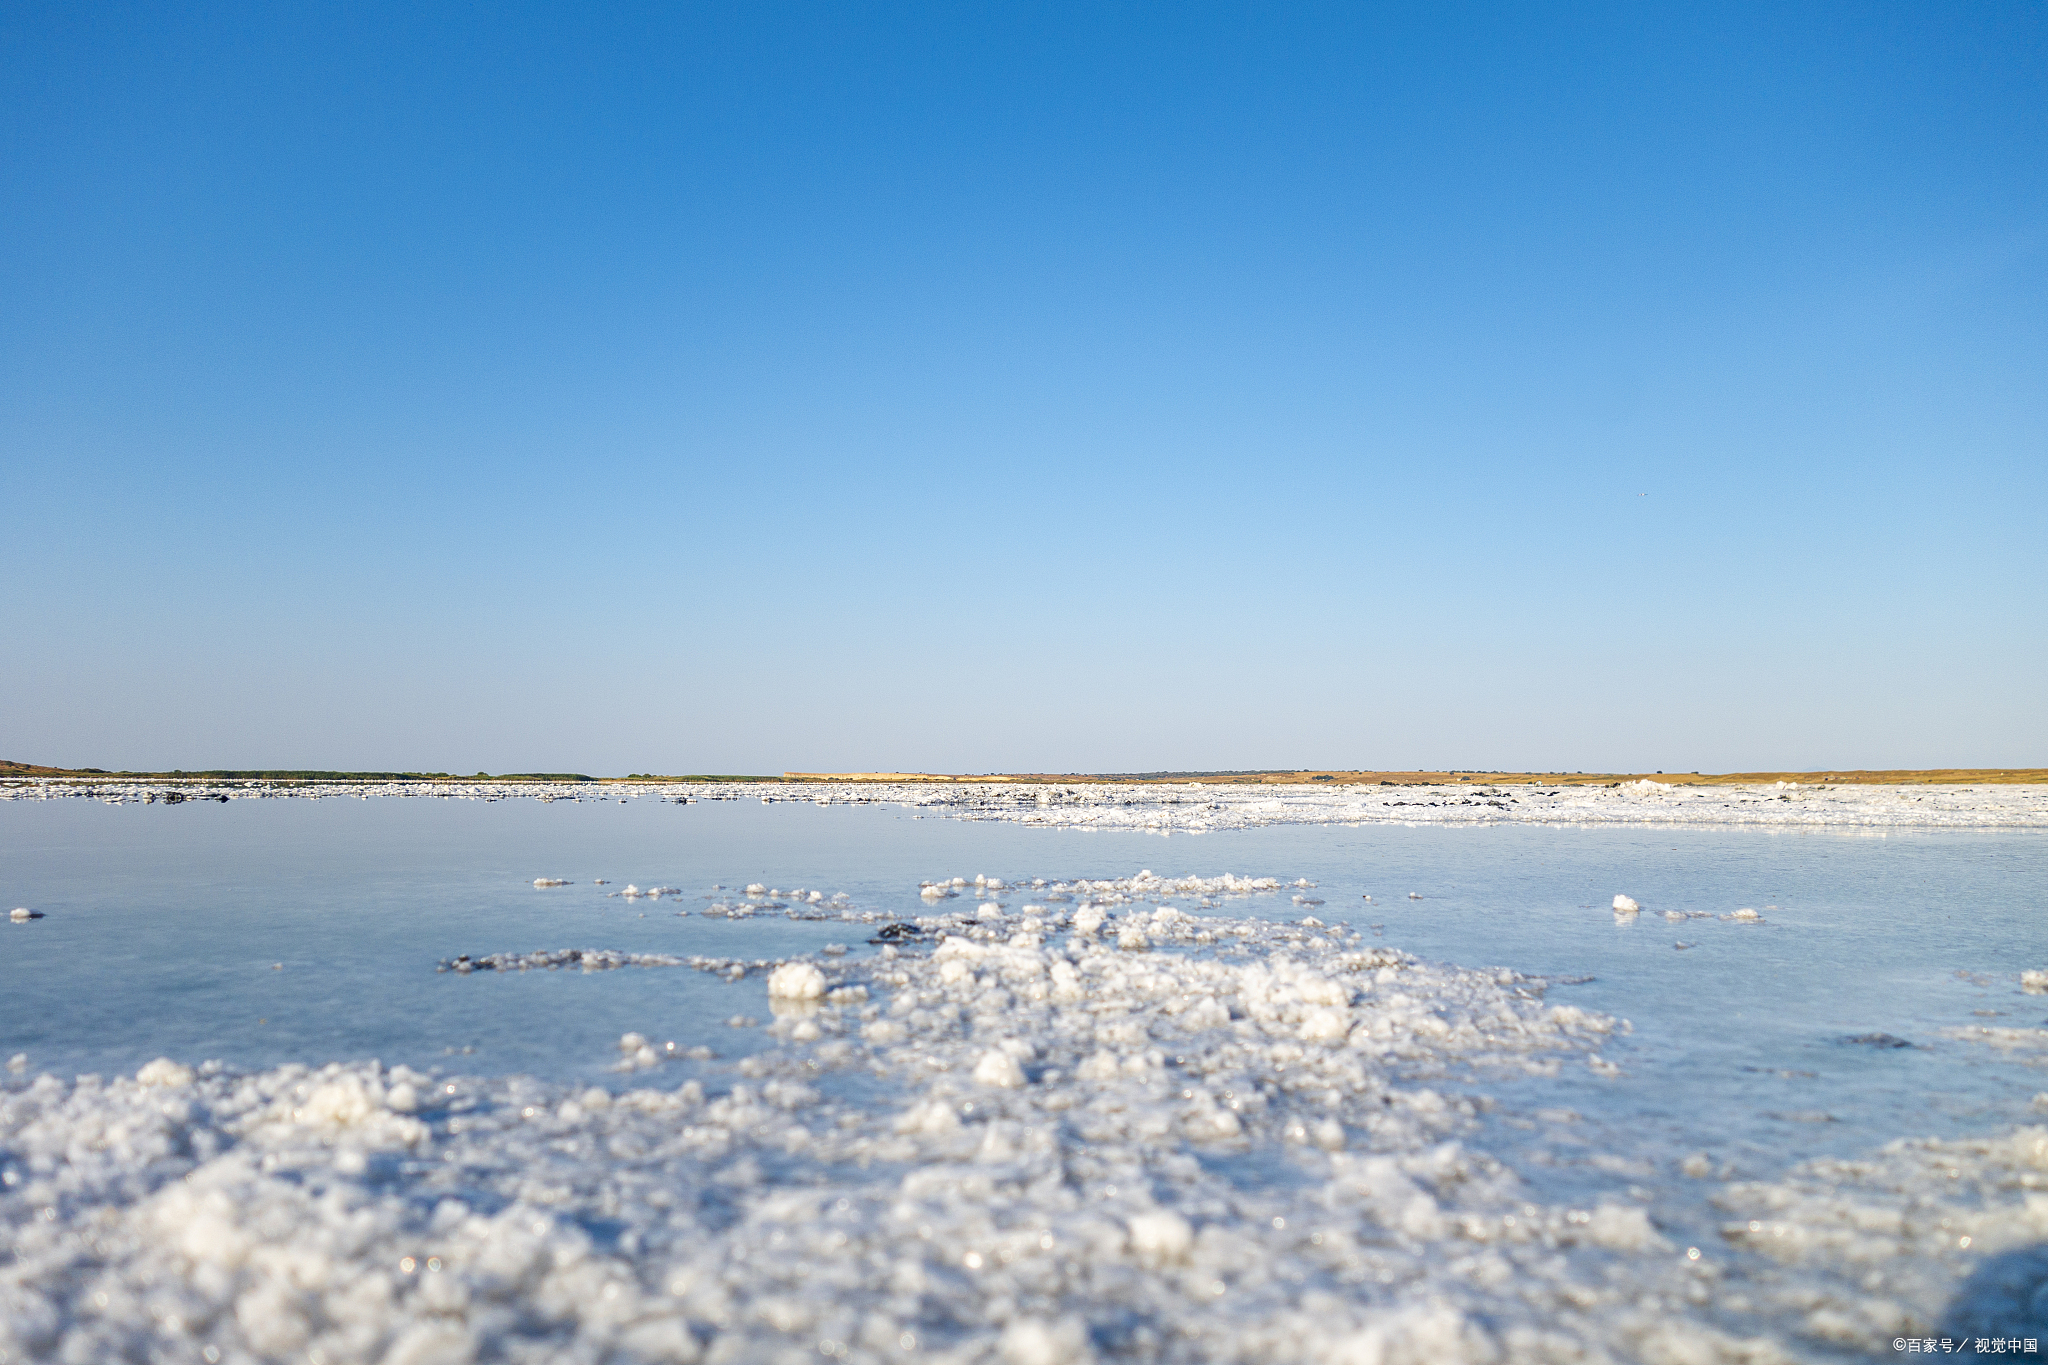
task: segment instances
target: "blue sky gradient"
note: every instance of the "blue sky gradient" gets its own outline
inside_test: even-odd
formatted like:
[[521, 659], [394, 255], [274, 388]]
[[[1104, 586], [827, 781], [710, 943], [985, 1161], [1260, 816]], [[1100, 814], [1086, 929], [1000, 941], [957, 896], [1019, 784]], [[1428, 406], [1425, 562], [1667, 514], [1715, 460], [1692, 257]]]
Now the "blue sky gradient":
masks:
[[2048, 764], [2048, 9], [2020, 3], [1941, 7], [830, 6], [7, 6], [0, 36], [0, 507], [6, 526], [0, 756], [62, 764], [624, 771], [1116, 770], [1314, 765], [1651, 770]]

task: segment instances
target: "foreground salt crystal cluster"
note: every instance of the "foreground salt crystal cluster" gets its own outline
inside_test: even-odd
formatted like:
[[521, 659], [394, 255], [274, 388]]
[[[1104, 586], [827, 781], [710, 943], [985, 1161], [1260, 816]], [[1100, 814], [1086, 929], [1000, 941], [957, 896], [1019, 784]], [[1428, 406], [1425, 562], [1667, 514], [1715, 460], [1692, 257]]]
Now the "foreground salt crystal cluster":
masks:
[[[520, 1078], [448, 1079], [370, 1063], [237, 1074], [160, 1059], [130, 1078], [10, 1081], [0, 1098], [0, 1365], [26, 1361], [586, 1362], [921, 1361], [1026, 1365], [1115, 1360], [1401, 1365], [1523, 1361], [1766, 1362], [1801, 1358], [1729, 1305], [1718, 1258], [1681, 1245], [1637, 1202], [1561, 1206], [1537, 1199], [1510, 1168], [1464, 1144], [1479, 1108], [1466, 1083], [1602, 1070], [1600, 1050], [1626, 1023], [1546, 999], [1545, 983], [1510, 972], [1430, 965], [1309, 918], [1286, 924], [1211, 912], [1271, 879], [1151, 877], [1015, 886], [1032, 904], [983, 901], [920, 917], [873, 958], [783, 962], [766, 977], [779, 1047], [724, 1070], [617, 1094]], [[1866, 1313], [1849, 1252], [1816, 1252], [1789, 1314], [1828, 1338], [1828, 1304], [1864, 1323], [1918, 1321], [1939, 1276]], [[1831, 1227], [1829, 1195], [1731, 1186], [1725, 1195]], [[621, 1065], [650, 1078], [682, 1053], [633, 1032], [620, 1040]], [[1982, 1159], [2017, 1171], [2038, 1158], [2015, 1149]]]

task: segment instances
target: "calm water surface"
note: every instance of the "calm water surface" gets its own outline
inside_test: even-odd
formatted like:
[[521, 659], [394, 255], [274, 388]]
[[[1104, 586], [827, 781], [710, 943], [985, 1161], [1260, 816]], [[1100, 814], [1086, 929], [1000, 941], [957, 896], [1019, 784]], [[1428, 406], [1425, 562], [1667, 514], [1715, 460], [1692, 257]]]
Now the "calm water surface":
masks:
[[[766, 1040], [725, 1020], [768, 1013], [760, 976], [732, 984], [690, 969], [443, 974], [434, 965], [457, 954], [581, 947], [746, 957], [811, 953], [832, 942], [866, 954], [869, 925], [704, 917], [701, 907], [750, 883], [848, 893], [856, 908], [907, 917], [923, 911], [918, 882], [961, 874], [1017, 879], [1233, 873], [1315, 881], [1308, 908], [1281, 893], [1252, 899], [1250, 914], [1351, 923], [1424, 958], [1556, 977], [1552, 998], [1624, 1016], [1635, 1031], [1607, 1050], [1626, 1075], [1543, 1081], [1544, 1100], [1692, 1143], [1744, 1143], [1764, 1152], [1856, 1151], [1892, 1135], [1964, 1133], [2023, 1118], [2048, 1076], [1942, 1032], [1970, 1024], [2040, 1025], [2048, 1000], [2017, 991], [2016, 971], [2048, 961], [2041, 909], [2045, 844], [2038, 834], [1854, 834], [1666, 829], [1294, 827], [1162, 838], [921, 819], [909, 811], [793, 804], [280, 799], [115, 808], [79, 801], [0, 803], [0, 896], [46, 915], [0, 934], [0, 1049], [59, 1074], [130, 1071], [157, 1055], [243, 1067], [365, 1058], [471, 1072], [604, 1079], [618, 1035], [630, 1029], [735, 1056]], [[683, 895], [652, 902], [610, 896], [630, 883], [682, 887]], [[1607, 905], [1622, 890], [1645, 906], [1637, 921], [1618, 926]], [[1720, 919], [1741, 906], [1760, 910], [1757, 925]], [[1887, 1033], [1910, 1048], [1842, 1041]], [[536, 890], [535, 876], [570, 877], [570, 887]], [[1713, 915], [1670, 922], [1669, 910]]]

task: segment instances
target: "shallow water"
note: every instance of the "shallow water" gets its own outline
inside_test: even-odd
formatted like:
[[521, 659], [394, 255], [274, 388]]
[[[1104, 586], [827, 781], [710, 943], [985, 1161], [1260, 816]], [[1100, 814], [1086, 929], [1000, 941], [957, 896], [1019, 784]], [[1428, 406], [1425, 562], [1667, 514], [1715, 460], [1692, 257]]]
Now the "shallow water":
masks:
[[[822, 1295], [852, 1315], [836, 1327], [737, 1290], [674, 1289], [676, 1218], [598, 1213], [566, 1196], [552, 1213], [638, 1281], [640, 1320], [574, 1314], [509, 1326], [473, 1312], [437, 1340], [453, 1354], [766, 1358], [783, 1349], [892, 1358], [1253, 1358], [1325, 1292], [1349, 1306], [1301, 1342], [1302, 1359], [1799, 1359], [1890, 1352], [1896, 1333], [1937, 1327], [1974, 1259], [1958, 1220], [1983, 1219], [1974, 1257], [2048, 1241], [2047, 1157], [1968, 1146], [2046, 1118], [2048, 997], [2022, 991], [2020, 969], [2043, 966], [2041, 832], [1285, 825], [1178, 837], [953, 821], [892, 807], [385, 799], [106, 806], [76, 801], [0, 803], [0, 895], [45, 917], [0, 929], [0, 1053], [27, 1055], [7, 1083], [22, 1107], [38, 1072], [64, 1080], [0, 1133], [15, 1247], [52, 1325], [0, 1351], [161, 1350], [376, 1360], [406, 1345], [436, 1359], [416, 1309], [390, 1309], [382, 1334], [349, 1338], [318, 1307], [186, 1308], [170, 1334], [147, 1294], [192, 1284], [205, 1255], [131, 1256], [135, 1314], [82, 1312], [88, 1272], [23, 1252], [35, 1179], [59, 1229], [164, 1201], [210, 1142], [266, 1150], [257, 1100], [304, 1083], [276, 1068], [380, 1060], [364, 1094], [455, 1076], [485, 1113], [555, 1111], [593, 1083], [615, 1093], [697, 1084], [681, 1105], [758, 1103], [750, 1085], [805, 1082], [820, 1096], [720, 1127], [750, 1169], [726, 1187], [725, 1275], [778, 1190], [842, 1189], [850, 1209], [911, 1177], [847, 1177], [845, 1163], [985, 1163], [1000, 1122], [1060, 1134], [1043, 1154], [1086, 1199], [1114, 1204], [1120, 1240], [1053, 1287], [923, 1284], [917, 1328], [879, 1322], [906, 1291], [853, 1275]], [[190, 1082], [210, 1097], [153, 1184], [121, 1193], [33, 1156], [35, 1123], [117, 1126], [142, 1090], [68, 1084], [74, 1075], [126, 1076], [156, 1057], [226, 1068]], [[1117, 925], [1166, 903], [1219, 924], [1316, 920], [1358, 936], [1239, 934], [1248, 977], [1200, 978], [1216, 948], [1169, 922], [1141, 949], [1087, 957], [1067, 921], [1087, 889], [1029, 919], [1030, 880], [1128, 879], [1142, 867], [1162, 877], [1269, 876], [1281, 890], [1177, 892], [1144, 883], [1096, 893]], [[687, 967], [437, 973], [453, 957], [565, 947], [765, 963], [802, 956], [873, 996], [812, 1023], [770, 1003], [765, 968], [732, 979]], [[1350, 1239], [1382, 1250], [1288, 1280], [1291, 1250], [1265, 1246], [1270, 1285], [1181, 1232], [1242, 1225], [1254, 1195], [1293, 1217], [1360, 1201]], [[957, 913], [964, 953], [978, 895], [921, 899], [919, 882], [980, 874], [1008, 882], [980, 935], [1012, 957], [942, 981], [929, 941], [884, 964], [868, 940], [884, 924]], [[1344, 1070], [1284, 1039], [1318, 1028], [1315, 993], [1267, 1007], [1266, 965], [1362, 981], [1343, 1021], [1412, 1016], [1418, 1027], [1383, 1045], [1354, 1032]], [[379, 1168], [337, 1153], [460, 1144], [462, 1117], [420, 1105], [403, 1121], [291, 1133], [371, 1194]], [[1124, 1115], [1225, 1084], [1272, 1091], [1222, 1138], [1145, 1125], [1083, 1140], [1090, 1105]], [[1171, 1002], [1197, 987], [1232, 994], [1265, 1050], [1184, 1029]], [[1021, 1088], [993, 1085], [1004, 1118], [973, 1118], [975, 1058], [1003, 1036], [1027, 1064]], [[606, 1155], [584, 1105], [554, 1141], [593, 1143], [568, 1181], [605, 1185], [641, 1158]], [[1091, 973], [1099, 998], [1034, 997], [1024, 984], [1064, 951]], [[1893, 1139], [1932, 1140], [1940, 1176], [1884, 1175]], [[1161, 1306], [1201, 1276], [1233, 1287], [1191, 1324]], [[1148, 1039], [1168, 1049], [1153, 1069], [1082, 1077], [1072, 1059], [1144, 1056]], [[1412, 985], [1372, 987], [1360, 952], [1413, 954]], [[1911, 1246], [1885, 1199], [1928, 1210], [1948, 1243]], [[959, 1235], [990, 1198], [953, 1191], [926, 1222]], [[947, 1002], [899, 1037], [885, 1030], [891, 993]], [[834, 1155], [789, 1116], [821, 1103], [852, 1145]], [[754, 882], [786, 893], [749, 919], [708, 915]], [[1105, 1319], [1098, 1280], [1111, 1260], [1137, 1276]], [[425, 1176], [389, 1169], [393, 1209], [422, 1206]], [[1406, 1221], [1383, 1206], [1395, 1187], [1423, 1192], [1435, 1214]], [[500, 1215], [538, 1202], [530, 1189], [464, 1196]], [[1143, 1208], [1109, 1182], [1120, 1165], [1146, 1167]], [[1048, 1193], [1019, 1204], [1045, 1225], [1076, 1214]], [[652, 1058], [621, 1072], [620, 1035], [645, 1034]], [[1470, 1008], [1480, 1031], [1444, 1035], [1428, 1019]], [[1753, 1234], [1739, 1215], [1755, 1209], [1804, 1219]], [[280, 1242], [318, 1242], [327, 1224], [305, 1213]], [[1312, 1102], [1280, 1072], [1323, 1065]], [[867, 1227], [875, 1257], [909, 1234]], [[659, 900], [616, 895], [627, 885], [680, 888]], [[1148, 1210], [1184, 1220], [1147, 1242]], [[533, 1155], [510, 1134], [499, 1140], [495, 1161]], [[1642, 903], [1632, 918], [1608, 909], [1618, 891]], [[1508, 968], [1509, 983], [1449, 968]], [[859, 1036], [862, 1054], [821, 1052]]]

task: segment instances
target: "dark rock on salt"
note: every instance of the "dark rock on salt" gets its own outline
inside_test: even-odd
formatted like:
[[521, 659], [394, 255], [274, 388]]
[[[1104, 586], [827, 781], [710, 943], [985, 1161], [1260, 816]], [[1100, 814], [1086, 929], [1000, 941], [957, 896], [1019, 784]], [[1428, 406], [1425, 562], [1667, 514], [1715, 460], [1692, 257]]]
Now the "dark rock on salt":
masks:
[[1897, 1049], [1910, 1048], [1914, 1046], [1910, 1041], [1885, 1032], [1874, 1032], [1865, 1034], [1844, 1037], [1839, 1040], [1842, 1044], [1866, 1046], [1882, 1049]]

